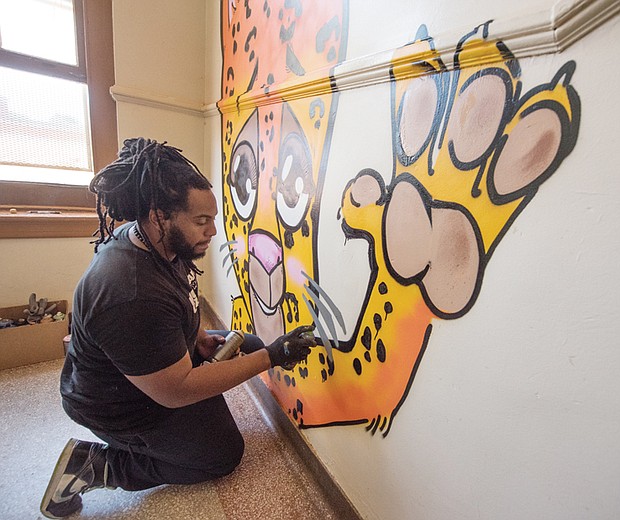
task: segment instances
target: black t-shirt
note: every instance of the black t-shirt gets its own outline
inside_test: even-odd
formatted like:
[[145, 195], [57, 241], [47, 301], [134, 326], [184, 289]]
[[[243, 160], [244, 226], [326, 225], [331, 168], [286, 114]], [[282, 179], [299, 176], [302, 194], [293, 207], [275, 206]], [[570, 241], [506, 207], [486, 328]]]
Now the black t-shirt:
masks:
[[127, 224], [114, 231], [117, 239], [101, 246], [78, 284], [74, 295], [71, 340], [61, 378], [61, 391], [64, 409], [72, 419], [86, 427], [105, 432], [139, 432], [149, 429], [171, 411], [158, 404], [132, 384], [124, 375], [136, 376], [153, 373], [174, 364], [188, 352], [192, 355], [200, 322], [198, 307], [198, 288], [195, 274], [185, 262], [176, 260], [167, 267], [157, 264], [152, 254], [135, 246], [128, 237], [132, 224]]

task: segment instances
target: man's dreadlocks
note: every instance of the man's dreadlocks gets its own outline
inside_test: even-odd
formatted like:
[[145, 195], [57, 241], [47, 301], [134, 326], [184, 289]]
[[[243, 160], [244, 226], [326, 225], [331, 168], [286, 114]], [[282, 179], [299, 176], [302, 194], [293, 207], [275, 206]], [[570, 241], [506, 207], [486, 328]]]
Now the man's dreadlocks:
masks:
[[[117, 160], [102, 169], [92, 180], [89, 187], [90, 191], [96, 194], [96, 206], [99, 219], [99, 229], [94, 234], [95, 253], [101, 244], [105, 244], [114, 238], [115, 221], [138, 221], [147, 217], [151, 209], [160, 210], [166, 220], [174, 212], [187, 209], [189, 189], [209, 190], [212, 186], [195, 165], [181, 154], [181, 150], [156, 141], [140, 137], [125, 140]], [[160, 256], [149, 242], [148, 247], [161, 260]], [[158, 215], [161, 238], [164, 232]]]

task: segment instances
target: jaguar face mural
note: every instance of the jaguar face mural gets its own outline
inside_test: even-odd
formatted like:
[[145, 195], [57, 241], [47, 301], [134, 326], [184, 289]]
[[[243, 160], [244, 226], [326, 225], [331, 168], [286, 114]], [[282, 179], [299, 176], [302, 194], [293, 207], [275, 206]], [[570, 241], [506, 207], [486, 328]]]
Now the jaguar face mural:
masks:
[[[464, 36], [455, 50], [454, 66], [448, 69], [423, 26], [414, 42], [396, 51], [391, 62], [391, 127], [393, 164], [386, 165], [389, 176], [369, 168], [347, 174], [345, 165], [339, 165], [340, 174], [349, 176], [337, 216], [344, 240], [359, 239], [368, 243], [368, 256], [358, 260], [369, 264], [366, 296], [348, 340], [339, 342], [336, 332], [345, 328], [340, 311], [321, 286], [317, 258], [318, 216], [337, 95], [317, 81], [317, 94], [287, 100], [281, 83], [297, 70], [311, 70], [299, 56], [290, 62], [289, 52], [302, 47], [296, 41], [274, 40], [274, 34], [289, 34], [285, 29], [271, 30], [271, 46], [251, 47], [258, 37], [257, 21], [233, 11], [232, 17], [223, 15], [224, 65], [222, 113], [223, 133], [224, 216], [228, 241], [225, 260], [238, 278], [240, 293], [233, 301], [233, 327], [258, 333], [266, 342], [300, 324], [314, 322], [322, 345], [292, 371], [272, 370], [264, 379], [286, 412], [302, 427], [363, 423], [369, 431], [386, 435], [409, 392], [426, 347], [430, 345], [433, 319], [457, 319], [470, 311], [483, 287], [485, 267], [506, 231], [575, 146], [580, 120], [580, 100], [570, 83], [576, 64], [568, 61], [545, 83], [523, 92], [520, 64], [502, 42], [489, 40], [487, 23]], [[324, 71], [341, 58], [342, 54], [346, 11], [328, 1], [323, 6], [305, 50], [318, 42], [317, 35], [329, 33], [334, 52], [323, 54]], [[268, 89], [270, 73], [281, 97], [246, 107], [238, 89], [248, 91], [251, 83]], [[268, 75], [247, 56], [251, 48], [256, 59], [270, 63]], [[229, 50], [249, 40], [244, 60]], [[277, 18], [285, 27], [286, 7], [302, 3], [285, 2]], [[337, 146], [355, 146], [350, 141]]]
[[[297, 0], [272, 0], [251, 3], [231, 1], [222, 3], [221, 33], [223, 38], [222, 98], [218, 105], [222, 114], [223, 188], [223, 212], [227, 239], [225, 262], [229, 262], [239, 283], [240, 295], [234, 299], [232, 327], [257, 334], [267, 343], [301, 323], [312, 323], [312, 318], [303, 300], [304, 283], [317, 276], [314, 260], [319, 204], [337, 100], [330, 78], [330, 70], [343, 59], [346, 39], [346, 1], [323, 0], [310, 3]], [[300, 81], [312, 82], [314, 87], [310, 95], [299, 96], [293, 86]]]

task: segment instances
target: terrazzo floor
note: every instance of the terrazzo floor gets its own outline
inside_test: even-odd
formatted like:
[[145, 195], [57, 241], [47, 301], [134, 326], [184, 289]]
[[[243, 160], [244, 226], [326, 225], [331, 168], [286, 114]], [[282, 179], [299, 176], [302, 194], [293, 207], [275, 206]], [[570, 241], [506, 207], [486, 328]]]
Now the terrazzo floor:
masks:
[[[241, 464], [231, 475], [215, 481], [189, 486], [163, 486], [139, 492], [96, 490], [85, 495], [81, 512], [69, 518], [105, 520], [201, 520], [265, 520], [292, 519], [296, 520], [337, 519], [339, 515], [332, 508], [293, 448], [278, 433], [255, 400], [245, 384], [224, 394], [246, 442], [246, 451]], [[0, 371], [0, 520], [25, 520], [46, 518], [39, 512], [39, 504], [58, 456], [69, 437], [87, 440], [96, 440], [92, 433], [71, 421], [62, 411], [58, 390], [58, 380], [62, 359], [28, 366]]]

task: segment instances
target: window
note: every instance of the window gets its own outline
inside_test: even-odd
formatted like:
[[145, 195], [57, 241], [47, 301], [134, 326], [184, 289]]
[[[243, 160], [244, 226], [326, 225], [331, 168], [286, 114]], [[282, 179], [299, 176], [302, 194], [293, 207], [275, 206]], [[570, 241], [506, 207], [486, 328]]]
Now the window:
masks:
[[84, 55], [84, 39], [77, 29], [81, 25], [81, 10], [74, 10], [72, 0], [6, 0], [0, 4], [0, 45], [8, 65], [0, 67], [0, 131], [4, 137], [0, 153], [0, 177], [4, 180], [39, 180], [56, 183], [87, 184], [93, 173], [89, 129], [88, 92], [84, 68], [79, 57]]
[[95, 172], [116, 158], [117, 142], [115, 105], [108, 91], [114, 82], [112, 28], [112, 0], [0, 0], [0, 135], [2, 139], [0, 150], [0, 238], [24, 233], [24, 226], [10, 226], [18, 223], [18, 216], [29, 217], [25, 220], [39, 226], [53, 215], [57, 227], [70, 217], [69, 211], [93, 211], [94, 198], [85, 188]]

